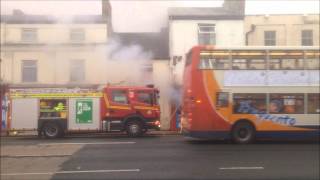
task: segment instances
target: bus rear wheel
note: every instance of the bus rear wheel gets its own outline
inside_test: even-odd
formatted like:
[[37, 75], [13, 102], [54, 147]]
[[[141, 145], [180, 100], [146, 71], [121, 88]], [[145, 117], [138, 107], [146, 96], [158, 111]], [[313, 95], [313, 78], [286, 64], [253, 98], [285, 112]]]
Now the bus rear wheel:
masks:
[[238, 144], [247, 144], [252, 143], [255, 139], [255, 129], [253, 125], [249, 122], [245, 121], [243, 121], [235, 124], [232, 130], [231, 135], [233, 141]]

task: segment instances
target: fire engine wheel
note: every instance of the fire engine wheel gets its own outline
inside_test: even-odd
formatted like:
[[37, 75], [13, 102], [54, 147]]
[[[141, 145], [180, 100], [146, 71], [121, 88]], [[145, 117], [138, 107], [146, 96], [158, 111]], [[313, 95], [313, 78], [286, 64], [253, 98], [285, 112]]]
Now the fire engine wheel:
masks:
[[126, 130], [127, 134], [131, 137], [137, 137], [141, 136], [143, 131], [142, 128], [142, 124], [138, 121], [129, 121], [126, 126]]
[[50, 123], [46, 123], [43, 128], [43, 132], [46, 138], [51, 138], [49, 139], [56, 138], [57, 138], [61, 136], [62, 134], [62, 130], [58, 124], [57, 123], [49, 122]]
[[235, 143], [240, 144], [247, 144], [252, 143], [255, 139], [255, 129], [253, 125], [249, 122], [245, 121], [241, 121], [241, 122], [236, 123], [233, 128], [231, 133], [232, 139]]

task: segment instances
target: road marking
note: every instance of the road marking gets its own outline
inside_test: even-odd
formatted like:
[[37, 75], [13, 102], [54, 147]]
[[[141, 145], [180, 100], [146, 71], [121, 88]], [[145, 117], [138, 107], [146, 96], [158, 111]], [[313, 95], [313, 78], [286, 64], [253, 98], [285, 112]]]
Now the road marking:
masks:
[[0, 175], [7, 176], [14, 176], [31, 175], [46, 175], [63, 174], [69, 174], [86, 173], [108, 173], [125, 172], [140, 172], [140, 169], [120, 169], [118, 170], [96, 170], [78, 171], [63, 171], [51, 172], [47, 172], [29, 173], [12, 173], [2, 174]]
[[110, 145], [125, 144], [134, 144], [137, 142], [97, 142], [93, 143], [44, 143], [38, 144], [43, 146], [52, 145]]
[[72, 156], [72, 154], [53, 154], [51, 155], [6, 155], [0, 156], [2, 158], [27, 158], [32, 157], [30, 158], [35, 157], [59, 157]]
[[263, 167], [222, 167], [218, 169], [222, 170], [262, 170], [265, 168]]

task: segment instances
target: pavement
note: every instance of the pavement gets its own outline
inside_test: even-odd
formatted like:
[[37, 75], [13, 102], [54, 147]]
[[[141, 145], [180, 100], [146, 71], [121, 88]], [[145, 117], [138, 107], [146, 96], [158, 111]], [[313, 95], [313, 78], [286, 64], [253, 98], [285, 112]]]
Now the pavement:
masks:
[[320, 149], [319, 142], [301, 141], [259, 141], [255, 144], [245, 145], [236, 145], [226, 141], [208, 141], [190, 140], [180, 135], [170, 134], [150, 135], [140, 138], [129, 138], [123, 135], [109, 136], [100, 135], [93, 137], [74, 136], [51, 140], [31, 136], [17, 137], [1, 137], [1, 180], [6, 179], [19, 180], [50, 179], [54, 180], [63, 179], [128, 179], [132, 180], [137, 179], [244, 179], [303, 179], [319, 179], [319, 167]]

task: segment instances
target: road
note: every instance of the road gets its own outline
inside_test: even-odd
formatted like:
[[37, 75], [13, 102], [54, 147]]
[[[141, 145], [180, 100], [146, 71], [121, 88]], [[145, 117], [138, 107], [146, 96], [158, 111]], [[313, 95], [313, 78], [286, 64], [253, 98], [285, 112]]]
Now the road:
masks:
[[319, 179], [319, 142], [299, 142], [277, 141], [259, 142], [249, 145], [237, 145], [224, 141], [192, 141], [176, 134], [168, 136], [152, 136], [141, 138], [129, 138], [122, 136], [115, 137], [111, 136], [81, 137], [71, 137], [55, 140], [38, 139], [37, 137], [6, 137], [1, 139], [1, 179], [55, 179], [147, 179], [261, 179]]

